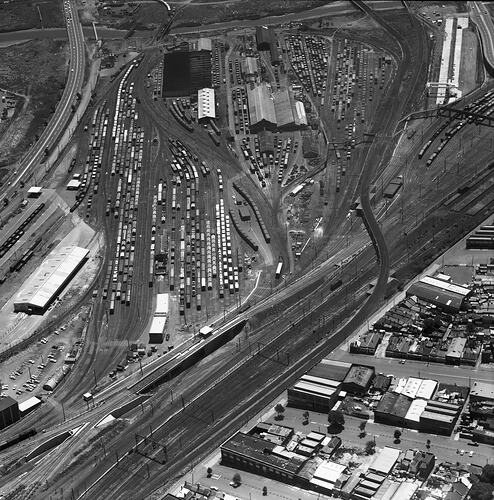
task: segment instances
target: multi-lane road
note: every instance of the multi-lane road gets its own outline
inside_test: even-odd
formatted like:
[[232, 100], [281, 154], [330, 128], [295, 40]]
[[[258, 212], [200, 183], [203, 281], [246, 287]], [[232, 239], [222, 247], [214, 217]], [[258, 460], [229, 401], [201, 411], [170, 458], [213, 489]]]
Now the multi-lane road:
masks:
[[494, 77], [494, 24], [487, 8], [482, 2], [472, 1], [469, 4], [472, 21], [477, 25], [479, 31], [485, 64], [488, 71]]
[[14, 192], [32, 179], [39, 180], [38, 174], [42, 168], [41, 163], [45, 156], [47, 151], [51, 152], [56, 144], [59, 137], [66, 127], [72, 113], [72, 105], [76, 105], [77, 93], [81, 91], [84, 77], [85, 65], [85, 43], [82, 28], [75, 5], [72, 0], [64, 0], [64, 11], [70, 48], [70, 59], [67, 80], [62, 96], [47, 126], [43, 131], [39, 139], [29, 150], [13, 173], [13, 177], [8, 180], [7, 187], [0, 195], [0, 207], [5, 199], [10, 200]]

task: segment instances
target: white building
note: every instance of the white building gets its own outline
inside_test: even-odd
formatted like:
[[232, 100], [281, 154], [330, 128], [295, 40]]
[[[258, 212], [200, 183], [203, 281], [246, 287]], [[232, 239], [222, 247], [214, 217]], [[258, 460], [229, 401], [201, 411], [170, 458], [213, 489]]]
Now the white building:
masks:
[[204, 88], [198, 90], [198, 120], [200, 121], [204, 119], [216, 119], [215, 93], [213, 88]]

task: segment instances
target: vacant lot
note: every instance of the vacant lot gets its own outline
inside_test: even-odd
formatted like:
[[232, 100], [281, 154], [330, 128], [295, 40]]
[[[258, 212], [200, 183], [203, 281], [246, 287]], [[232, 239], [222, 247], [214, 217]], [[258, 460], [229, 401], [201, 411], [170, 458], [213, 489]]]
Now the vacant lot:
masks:
[[[53, 112], [62, 93], [65, 80], [66, 50], [66, 43], [52, 40], [37, 40], [0, 49], [0, 87], [25, 95], [29, 97], [29, 103], [18, 112], [13, 121], [12, 125], [17, 130], [7, 130], [5, 135], [0, 138], [0, 168], [14, 161], [43, 129], [45, 123]], [[9, 140], [5, 141], [7, 135]]]
[[178, 27], [183, 26], [190, 26], [235, 20], [236, 19], [256, 19], [271, 15], [279, 15], [311, 9], [326, 4], [327, 0], [271, 0], [268, 2], [265, 0], [236, 0], [216, 2], [205, 0], [195, 0], [195, 2], [190, 4], [181, 11], [177, 16], [174, 26]]
[[8, 3], [0, 3], [0, 32], [4, 32], [36, 28], [63, 27], [64, 25], [61, 4], [58, 0], [46, 0], [42, 1], [24, 0], [15, 0]]

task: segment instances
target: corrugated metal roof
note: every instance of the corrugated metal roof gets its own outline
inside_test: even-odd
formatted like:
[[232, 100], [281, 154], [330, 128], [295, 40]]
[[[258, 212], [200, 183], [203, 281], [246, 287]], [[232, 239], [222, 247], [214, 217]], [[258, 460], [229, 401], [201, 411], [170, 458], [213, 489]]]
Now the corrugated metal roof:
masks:
[[310, 375], [325, 378], [332, 380], [343, 381], [349, 370], [351, 366], [350, 363], [327, 359], [324, 359], [307, 373]]
[[197, 45], [199, 51], [203, 50], [210, 51], [212, 50], [212, 42], [210, 38], [199, 38]]
[[326, 397], [329, 397], [334, 394], [335, 390], [321, 385], [307, 382], [299, 381], [294, 385], [294, 389], [319, 395]]
[[89, 253], [89, 250], [79, 247], [63, 247], [54, 251], [45, 259], [32, 279], [26, 289], [22, 290], [18, 297], [14, 303], [14, 307], [18, 304], [25, 304], [42, 309], [46, 308], [55, 295], [79, 266]]
[[427, 401], [420, 399], [415, 399], [411, 404], [404, 419], [416, 422], [420, 422], [420, 417], [424, 411], [427, 405]]
[[25, 401], [19, 403], [19, 410], [21, 413], [26, 411], [41, 404], [42, 401], [38, 398], [33, 396]]
[[267, 85], [264, 81], [261, 85], [257, 86], [252, 89], [248, 88], [247, 90], [249, 113], [251, 125], [254, 125], [264, 120], [273, 124], [277, 124], [274, 104]]
[[317, 479], [334, 484], [345, 470], [346, 466], [334, 462], [328, 461], [323, 461], [317, 468], [314, 473], [313, 478]]
[[278, 127], [296, 124], [296, 116], [294, 113], [294, 109], [293, 98], [290, 94], [288, 89], [281, 91], [274, 94], [274, 103], [276, 116], [276, 120]]
[[324, 378], [312, 376], [313, 375], [310, 375], [306, 374], [302, 376], [300, 380], [314, 383], [334, 389], [338, 388], [341, 384], [339, 381], [336, 381]]

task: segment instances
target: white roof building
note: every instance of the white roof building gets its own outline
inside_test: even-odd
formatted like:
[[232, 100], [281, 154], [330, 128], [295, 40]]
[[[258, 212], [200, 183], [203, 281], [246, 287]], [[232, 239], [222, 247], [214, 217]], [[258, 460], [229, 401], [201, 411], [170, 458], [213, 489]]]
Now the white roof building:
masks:
[[57, 247], [43, 262], [36, 272], [21, 291], [14, 302], [14, 312], [24, 312], [38, 314], [43, 314], [53, 300], [69, 281], [82, 265], [89, 254], [89, 250], [79, 247], [68, 246], [70, 247]]
[[205, 119], [216, 119], [215, 97], [214, 89], [210, 88], [203, 88], [198, 90], [198, 120]]
[[167, 293], [160, 293], [162, 294], [157, 294], [157, 301], [155, 311], [155, 316], [167, 316], [169, 313], [169, 294]]
[[425, 283], [459, 295], [466, 296], [472, 291], [468, 288], [448, 282], [429, 276], [426, 276], [418, 281]]
[[208, 51], [212, 51], [212, 42], [210, 38], [208, 38], [202, 37], [198, 39], [197, 46], [197, 50], [201, 51], [203, 50]]
[[381, 473], [385, 475], [389, 474], [393, 468], [400, 454], [400, 451], [401, 450], [389, 447], [384, 447], [381, 451], [376, 457], [372, 463], [369, 467], [369, 470]]
[[416, 399], [412, 401], [410, 406], [405, 417], [405, 421], [406, 420], [418, 423], [420, 422], [420, 417], [425, 410], [428, 403], [425, 399]]
[[149, 332], [150, 335], [154, 335], [156, 334], [158, 335], [163, 334], [166, 326], [167, 321], [167, 317], [165, 316], [153, 316], [153, 317], [151, 325]]
[[333, 462], [329, 461], [323, 461], [319, 465], [315, 471], [310, 483], [330, 490], [334, 488], [335, 484], [344, 472], [347, 466]]

